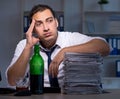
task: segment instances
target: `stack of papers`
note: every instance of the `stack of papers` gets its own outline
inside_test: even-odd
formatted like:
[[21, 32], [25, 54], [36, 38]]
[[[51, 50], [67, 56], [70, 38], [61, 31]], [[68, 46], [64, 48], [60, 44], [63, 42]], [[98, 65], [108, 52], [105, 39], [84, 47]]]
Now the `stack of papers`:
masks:
[[61, 91], [62, 93], [69, 94], [89, 94], [98, 93], [102, 93], [101, 82], [101, 73], [102, 71], [101, 66], [103, 62], [102, 60], [103, 60], [101, 56], [97, 53], [67, 53], [65, 54], [64, 65], [65, 65], [64, 68], [64, 77], [62, 86]]

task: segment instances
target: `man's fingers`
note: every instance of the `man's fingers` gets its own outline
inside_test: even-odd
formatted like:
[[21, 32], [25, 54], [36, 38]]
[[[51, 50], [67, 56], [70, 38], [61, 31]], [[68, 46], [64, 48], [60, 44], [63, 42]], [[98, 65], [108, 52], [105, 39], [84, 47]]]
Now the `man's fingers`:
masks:
[[30, 25], [29, 29], [28, 29], [27, 33], [30, 33], [32, 36], [33, 28], [34, 30], [35, 20], [33, 19], [31, 24]]
[[50, 63], [49, 72], [52, 76], [53, 77], [57, 77], [58, 71], [58, 67], [56, 63], [54, 62], [53, 61], [51, 65]]

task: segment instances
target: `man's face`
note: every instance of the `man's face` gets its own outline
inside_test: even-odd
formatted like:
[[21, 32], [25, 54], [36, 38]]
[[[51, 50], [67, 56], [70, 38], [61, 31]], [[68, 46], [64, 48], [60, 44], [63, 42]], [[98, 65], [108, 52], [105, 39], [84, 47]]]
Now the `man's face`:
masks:
[[40, 41], [44, 42], [49, 41], [56, 38], [57, 36], [57, 32], [58, 22], [56, 18], [54, 18], [50, 10], [47, 9], [45, 10], [44, 11], [35, 13], [32, 18], [35, 20], [35, 29], [34, 27], [35, 31], [40, 39]]

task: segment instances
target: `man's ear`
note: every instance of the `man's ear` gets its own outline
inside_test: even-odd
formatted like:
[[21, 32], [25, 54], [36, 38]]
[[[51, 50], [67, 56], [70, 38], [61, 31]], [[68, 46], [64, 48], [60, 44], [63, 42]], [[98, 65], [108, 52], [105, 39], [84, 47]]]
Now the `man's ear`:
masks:
[[58, 28], [59, 24], [57, 18], [55, 18], [56, 24]]

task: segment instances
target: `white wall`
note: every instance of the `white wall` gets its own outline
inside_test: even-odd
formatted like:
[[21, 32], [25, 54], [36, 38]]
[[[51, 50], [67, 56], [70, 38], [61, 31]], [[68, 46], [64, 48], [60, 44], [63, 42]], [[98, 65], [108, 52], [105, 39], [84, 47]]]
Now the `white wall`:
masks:
[[63, 11], [63, 3], [62, 5], [63, 0], [24, 0], [24, 9], [25, 11], [29, 11], [34, 5], [39, 4], [46, 4], [52, 7], [54, 10], [59, 11]]
[[5, 71], [10, 62], [14, 52], [15, 47], [17, 43], [21, 38], [21, 15], [20, 8], [21, 10], [20, 5], [20, 0], [0, 0], [0, 36], [1, 34], [0, 39], [0, 47], [1, 45], [0, 50], [0, 68], [2, 75], [2, 81], [0, 83], [0, 87], [6, 86]]
[[65, 17], [64, 15], [65, 23], [65, 30], [67, 31], [80, 32], [81, 30], [81, 15], [82, 17], [81, 13], [81, 9], [82, 11], [81, 6], [81, 0], [64, 0], [64, 9]]

